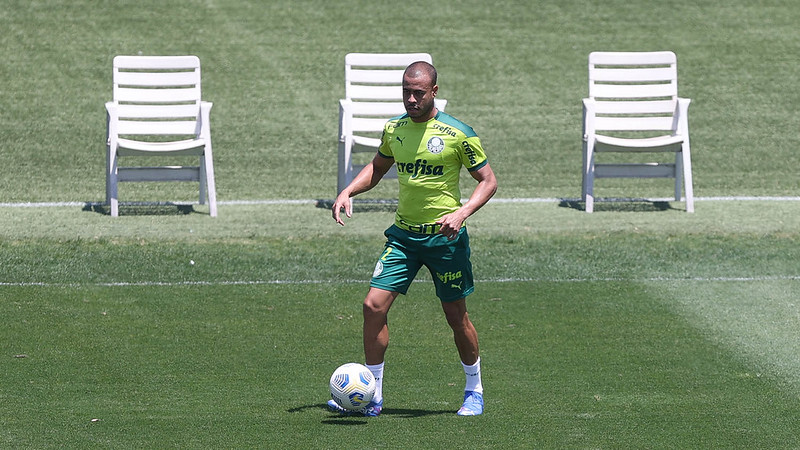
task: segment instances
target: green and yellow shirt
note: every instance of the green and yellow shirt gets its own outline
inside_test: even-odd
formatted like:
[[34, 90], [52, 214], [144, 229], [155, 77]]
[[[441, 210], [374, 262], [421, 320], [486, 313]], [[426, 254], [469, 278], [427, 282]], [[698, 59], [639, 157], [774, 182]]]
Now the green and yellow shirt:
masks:
[[379, 154], [385, 157], [394, 159], [399, 181], [399, 202], [394, 223], [402, 229], [424, 233], [433, 233], [439, 230], [434, 224], [442, 216], [455, 211], [462, 205], [459, 182], [462, 165], [472, 172], [488, 163], [479, 138], [472, 128], [442, 111], [426, 123], [415, 123], [407, 114], [390, 119], [385, 125]]

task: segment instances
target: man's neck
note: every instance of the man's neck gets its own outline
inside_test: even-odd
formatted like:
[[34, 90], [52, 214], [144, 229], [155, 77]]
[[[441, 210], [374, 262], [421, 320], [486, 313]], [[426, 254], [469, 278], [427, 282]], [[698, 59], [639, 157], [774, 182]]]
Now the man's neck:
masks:
[[411, 118], [412, 122], [419, 123], [425, 123], [436, 117], [438, 113], [438, 109], [434, 107], [431, 112], [431, 114], [427, 117], [423, 119], [417, 118]]

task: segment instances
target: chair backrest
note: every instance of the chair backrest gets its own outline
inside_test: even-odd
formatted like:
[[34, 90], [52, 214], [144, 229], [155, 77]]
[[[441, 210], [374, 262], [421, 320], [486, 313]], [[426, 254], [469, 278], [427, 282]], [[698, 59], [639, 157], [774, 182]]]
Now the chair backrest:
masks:
[[432, 63], [431, 55], [423, 53], [387, 54], [371, 53], [350, 53], [345, 56], [345, 98], [352, 100], [379, 101], [402, 101], [402, 75], [406, 67], [414, 62], [421, 61]]
[[379, 137], [388, 119], [405, 113], [405, 109], [402, 103], [392, 102], [354, 102], [346, 100], [339, 103], [342, 109], [342, 134], [348, 135], [350, 134], [361, 135], [367, 133], [377, 133], [375, 137]]
[[[341, 103], [343, 111], [340, 136], [345, 134], [380, 133], [387, 119], [405, 113], [402, 101], [402, 76], [405, 68], [413, 62], [422, 61], [432, 63], [432, 56], [427, 53], [384, 54], [378, 53], [348, 53], [345, 58], [345, 99]], [[434, 103], [442, 111], [446, 106], [447, 100], [437, 98]]]
[[201, 78], [199, 57], [193, 56], [116, 56], [113, 61], [113, 101], [118, 104], [117, 133], [121, 135], [199, 135], [199, 111], [201, 100]]
[[677, 58], [673, 52], [661, 51], [659, 52], [594, 52], [589, 55], [589, 97], [595, 100], [595, 129], [609, 131], [659, 131], [674, 130], [676, 125], [673, 120], [678, 95], [677, 88]]

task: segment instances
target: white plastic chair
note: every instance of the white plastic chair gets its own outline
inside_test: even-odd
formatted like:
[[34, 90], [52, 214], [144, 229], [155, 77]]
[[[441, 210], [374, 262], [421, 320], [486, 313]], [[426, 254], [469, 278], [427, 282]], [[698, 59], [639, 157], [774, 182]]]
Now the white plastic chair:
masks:
[[[387, 120], [392, 117], [404, 114], [405, 110], [402, 101], [402, 76], [406, 67], [417, 60], [432, 63], [431, 55], [425, 53], [386, 54], [362, 53], [350, 53], [345, 56], [345, 98], [339, 101], [339, 139], [337, 192], [341, 192], [352, 180], [365, 165], [353, 163], [353, 153], [375, 153], [380, 145], [380, 135]], [[446, 106], [447, 100], [436, 98], [435, 106], [442, 112]], [[396, 172], [393, 167], [385, 177], [396, 177]]]
[[[201, 100], [201, 76], [199, 59], [195, 56], [116, 56], [113, 61], [113, 100], [105, 104], [108, 115], [106, 193], [112, 216], [119, 215], [118, 182], [182, 181], [199, 182], [199, 203], [204, 205], [207, 197], [211, 217], [217, 217], [217, 210], [209, 117], [212, 103]], [[199, 158], [199, 165], [185, 166], [166, 165], [151, 167], [134, 166], [120, 167], [120, 158], [155, 156], [187, 156]]]
[[[595, 199], [594, 186], [596, 178], [675, 178], [674, 199], [680, 202], [682, 186], [685, 192], [686, 212], [694, 212], [688, 120], [689, 99], [679, 98], [677, 88], [677, 58], [673, 52], [594, 52], [589, 55], [589, 97], [583, 100], [583, 172], [582, 195], [586, 212], [592, 213]], [[630, 153], [675, 153], [674, 163], [648, 162], [644, 163], [606, 164], [596, 163], [597, 154], [605, 152]]]

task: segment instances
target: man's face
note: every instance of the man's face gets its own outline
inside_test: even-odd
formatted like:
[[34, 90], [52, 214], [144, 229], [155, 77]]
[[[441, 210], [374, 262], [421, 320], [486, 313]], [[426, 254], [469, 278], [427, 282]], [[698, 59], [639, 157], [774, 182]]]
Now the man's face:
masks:
[[424, 122], [430, 119], [435, 115], [434, 106], [434, 99], [438, 89], [438, 85], [433, 85], [429, 76], [425, 74], [420, 74], [415, 77], [405, 74], [403, 78], [402, 86], [403, 94], [403, 102], [406, 110], [410, 118], [416, 122]]

